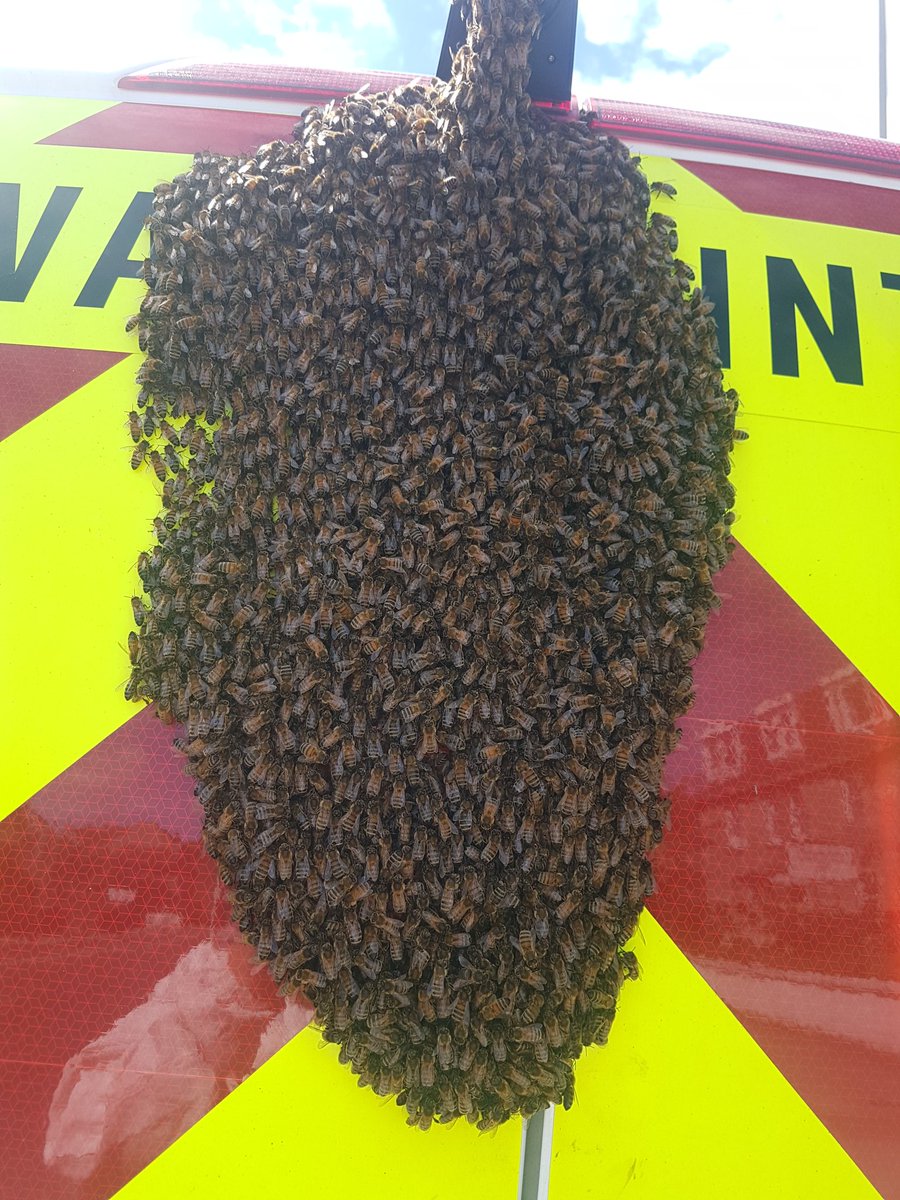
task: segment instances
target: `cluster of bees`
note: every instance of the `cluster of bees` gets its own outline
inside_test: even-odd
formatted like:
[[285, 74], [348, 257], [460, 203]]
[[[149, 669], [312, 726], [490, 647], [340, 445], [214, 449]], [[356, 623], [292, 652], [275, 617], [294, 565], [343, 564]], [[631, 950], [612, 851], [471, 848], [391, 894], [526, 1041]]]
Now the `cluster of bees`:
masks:
[[318, 1023], [363, 1082], [406, 1107], [411, 1125], [464, 1117], [483, 1128], [573, 1097], [573, 1063], [585, 1045], [606, 1041], [623, 981], [637, 970], [626, 944], [653, 883], [649, 858], [667, 819], [659, 772], [691, 697], [691, 670], [714, 598], [712, 576], [729, 555], [730, 462], [736, 396], [723, 390], [710, 308], [674, 252], [672, 220], [649, 213], [649, 185], [624, 146], [579, 122], [553, 123], [531, 111], [525, 88], [537, 0], [478, 2], [451, 80], [307, 111], [291, 144], [272, 142], [247, 159], [198, 154], [190, 171], [156, 190], [147, 294], [135, 323], [146, 356], [132, 429], [137, 466], [147, 457], [164, 485], [155, 543], [138, 562], [147, 599], [136, 598], [129, 696], [155, 701], [161, 716], [176, 721], [204, 811], [204, 840], [233, 894], [234, 918], [285, 993], [300, 988], [314, 1004]]

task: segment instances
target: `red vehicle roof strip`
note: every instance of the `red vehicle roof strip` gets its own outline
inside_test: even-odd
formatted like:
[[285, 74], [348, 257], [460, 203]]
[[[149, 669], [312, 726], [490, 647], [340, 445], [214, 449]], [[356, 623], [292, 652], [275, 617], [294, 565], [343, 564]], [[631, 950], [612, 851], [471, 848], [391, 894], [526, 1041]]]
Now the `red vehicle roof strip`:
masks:
[[[900, 145], [883, 140], [735, 116], [708, 113], [630, 102], [590, 99], [585, 106], [595, 117], [596, 128], [618, 136], [793, 161], [808, 162], [900, 177]], [[276, 65], [216, 64], [199, 63], [140, 71], [123, 77], [118, 83], [122, 89], [237, 95], [250, 97], [316, 101], [338, 99], [364, 87], [374, 91], [396, 88], [427, 77], [390, 72], [352, 72]], [[575, 101], [568, 107], [564, 104], [541, 104], [544, 109], [564, 117], [577, 113]]]

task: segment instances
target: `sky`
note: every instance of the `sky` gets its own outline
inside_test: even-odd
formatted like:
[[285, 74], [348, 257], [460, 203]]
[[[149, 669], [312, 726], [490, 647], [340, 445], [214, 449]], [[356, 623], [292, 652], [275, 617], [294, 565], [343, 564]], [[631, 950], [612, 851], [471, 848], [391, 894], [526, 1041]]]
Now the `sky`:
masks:
[[[580, 0], [573, 89], [578, 98], [597, 97], [740, 115], [877, 137], [877, 0], [838, 5], [835, 0], [621, 0], [617, 4]], [[205, 61], [284, 62], [292, 65], [432, 74], [436, 68], [449, 0], [156, 0], [124, 4], [115, 0], [7, 0], [0, 53], [0, 92], [4, 67], [42, 67], [117, 70], [180, 58], [199, 58]], [[889, 92], [888, 135], [900, 143], [900, 0], [887, 0], [888, 59], [897, 81]]]

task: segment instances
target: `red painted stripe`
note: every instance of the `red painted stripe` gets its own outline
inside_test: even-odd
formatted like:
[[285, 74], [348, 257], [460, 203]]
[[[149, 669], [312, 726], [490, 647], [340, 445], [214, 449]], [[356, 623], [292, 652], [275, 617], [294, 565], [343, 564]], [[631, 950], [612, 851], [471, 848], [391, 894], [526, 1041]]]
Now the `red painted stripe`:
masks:
[[663, 143], [668, 147], [683, 146], [709, 151], [748, 155], [765, 159], [808, 164], [826, 169], [836, 168], [891, 177], [900, 177], [900, 162], [885, 157], [802, 146], [741, 137], [730, 137], [723, 133], [704, 133], [675, 129], [667, 125], [653, 126], [633, 123], [627, 120], [612, 120], [604, 118], [590, 123], [592, 128], [617, 137], [627, 143]]
[[201, 810], [171, 742], [173, 733], [146, 709], [129, 721], [0, 824], [0, 1108], [3, 1112], [3, 1195], [23, 1200], [106, 1200], [217, 1102], [254, 1066], [281, 1046], [308, 1018], [308, 1009], [286, 1010], [270, 979], [232, 927], [216, 870], [199, 841]]
[[655, 860], [659, 890], [650, 904], [655, 916], [737, 1014], [773, 1061], [885, 1196], [900, 1195], [900, 1163], [893, 1151], [894, 1115], [900, 1108], [900, 877], [900, 718], [814, 623], [741, 548], [716, 581], [724, 604], [710, 619], [705, 648], [694, 671], [698, 702], [683, 723], [683, 740], [666, 765], [665, 782], [672, 796], [671, 828]]
[[[900, 1194], [900, 1173], [890, 1115], [900, 1104], [900, 1047], [891, 1053], [884, 1004], [856, 1009], [845, 1001], [900, 985], [900, 822], [896, 816], [900, 767], [900, 721], [840, 652], [746, 552], [739, 550], [717, 581], [724, 604], [712, 618], [696, 674], [697, 701], [665, 773], [673, 798], [672, 826], [658, 859], [654, 914], [728, 1002], [781, 1070], [885, 1195]], [[128, 1072], [102, 1035], [122, 1018], [140, 1046], [163, 1046], [152, 1067], [136, 1068], [133, 1088], [116, 1086], [103, 1118], [111, 1133], [88, 1159], [82, 1200], [101, 1200], [177, 1135], [185, 1110], [160, 1081], [175, 1076], [175, 1096], [193, 1096], [198, 1074], [210, 1079], [209, 1106], [219, 1097], [218, 1079], [244, 1074], [279, 1003], [266, 971], [254, 974], [247, 948], [233, 941], [215, 874], [199, 843], [200, 810], [166, 728], [145, 711], [112, 735], [0, 825], [0, 1105], [7, 1101], [4, 1171], [17, 1199], [58, 1200], [71, 1195], [81, 1150], [48, 1142], [48, 1127], [60, 1128], [60, 1104], [87, 1143], [94, 1093], [88, 1088], [81, 1126], [74, 1076], [102, 1049], [100, 1070]], [[202, 999], [225, 988], [235, 1000], [211, 1013]], [[126, 1110], [136, 1113], [127, 1143], [114, 1140]], [[200, 1031], [201, 1057], [183, 1056], [184, 1040]], [[174, 998], [157, 1012], [160, 989], [172, 989]]]
[[8, 344], [0, 344], [0, 439], [4, 438], [125, 358], [127, 354], [119, 352]]
[[884, 140], [790, 125], [773, 123], [745, 117], [666, 108], [655, 105], [591, 98], [586, 106], [595, 116], [595, 126], [626, 141], [654, 141], [794, 161], [814, 163], [894, 176], [900, 175], [900, 145]]
[[293, 67], [282, 64], [268, 64], [194, 63], [189, 65], [137, 72], [121, 78], [118, 85], [123, 89], [176, 91], [286, 98], [294, 100], [311, 96], [332, 98], [344, 96], [365, 86], [372, 93], [392, 90], [418, 79], [432, 78], [388, 71], [346, 72], [322, 68]]
[[900, 193], [894, 190], [842, 181], [712, 163], [678, 160], [681, 166], [705, 182], [745, 212], [900, 234]]
[[[851, 671], [853, 679], [881, 714], [877, 731], [892, 737], [900, 737], [900, 717], [886, 704], [842, 652], [742, 546], [736, 545], [732, 559], [714, 580], [722, 605], [710, 615], [704, 648], [694, 668], [696, 701], [686, 720], [770, 723], [781, 718], [763, 708], [771, 700], [791, 694], [809, 697], [802, 724], [820, 731], [835, 732], [834, 717], [828, 706], [825, 681], [840, 672]], [[684, 755], [681, 748], [670, 762]]]
[[[339, 99], [364, 86], [372, 94], [396, 89], [415, 81], [432, 82], [431, 76], [413, 76], [392, 72], [353, 73], [349, 76], [343, 72], [321, 69], [293, 68], [282, 65], [212, 64], [193, 64], [187, 67], [137, 73], [122, 77], [117, 85], [124, 90], [174, 92], [265, 99], [277, 99], [298, 102]], [[578, 109], [573, 98], [569, 101], [534, 101], [534, 106], [567, 118], [573, 108]], [[350, 77], [355, 81], [350, 87], [347, 82]]]
[[252, 153], [262, 144], [276, 140], [290, 140], [297, 116], [163, 105], [121, 103], [94, 114], [45, 138], [40, 144], [193, 154], [201, 150], [227, 155]]
[[[590, 99], [584, 106], [595, 115], [597, 128], [627, 140], [658, 141], [829, 165], [900, 176], [900, 145], [883, 140], [740, 117], [604, 99]], [[423, 77], [387, 72], [347, 72], [315, 68], [224, 63], [197, 63], [146, 71], [123, 77], [118, 84], [124, 89], [178, 91], [270, 97], [300, 102], [310, 99], [338, 99], [366, 85], [372, 92], [398, 87]]]

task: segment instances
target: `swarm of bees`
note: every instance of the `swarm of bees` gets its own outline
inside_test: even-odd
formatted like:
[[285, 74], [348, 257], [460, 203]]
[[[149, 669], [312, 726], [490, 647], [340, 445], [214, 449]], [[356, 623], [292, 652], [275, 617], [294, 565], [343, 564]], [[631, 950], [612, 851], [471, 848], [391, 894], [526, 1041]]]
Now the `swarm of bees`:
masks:
[[248, 160], [199, 154], [189, 172], [156, 189], [146, 296], [135, 322], [146, 355], [132, 427], [135, 466], [147, 456], [163, 487], [155, 544], [138, 563], [148, 601], [135, 599], [129, 692], [185, 727], [181, 740], [204, 810], [205, 843], [233, 894], [234, 918], [283, 991], [303, 990], [342, 1057], [378, 1095], [395, 1095], [414, 1126], [463, 1116], [483, 1128], [573, 1097], [573, 1063], [585, 1045], [606, 1041], [623, 981], [637, 972], [626, 946], [653, 882], [649, 858], [668, 816], [659, 773], [692, 697], [691, 669], [714, 598], [712, 575], [729, 556], [730, 463], [736, 396], [723, 390], [710, 307], [673, 251], [672, 220], [649, 212], [649, 184], [626, 148], [580, 121], [554, 123], [532, 110], [525, 88], [537, 0], [470, 0], [468, 36], [448, 84], [425, 84], [306, 111], [292, 143], [272, 142]]

